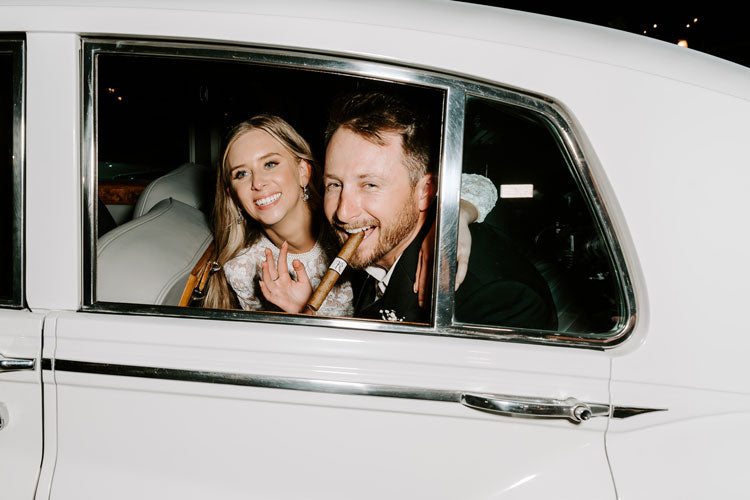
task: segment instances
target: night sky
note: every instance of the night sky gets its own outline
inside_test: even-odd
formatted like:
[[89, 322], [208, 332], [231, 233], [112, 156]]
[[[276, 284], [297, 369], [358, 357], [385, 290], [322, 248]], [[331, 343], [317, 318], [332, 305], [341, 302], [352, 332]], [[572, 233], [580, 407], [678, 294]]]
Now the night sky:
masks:
[[530, 2], [517, 2], [497, 0], [474, 0], [468, 2], [502, 7], [575, 20], [622, 30], [674, 43], [686, 39], [689, 48], [707, 53], [750, 67], [750, 31], [747, 27], [747, 17], [733, 8], [677, 6], [670, 9], [663, 7], [653, 7], [647, 8], [625, 3], [617, 4], [618, 8], [610, 7], [583, 8], [563, 2], [560, 6], [535, 6]]

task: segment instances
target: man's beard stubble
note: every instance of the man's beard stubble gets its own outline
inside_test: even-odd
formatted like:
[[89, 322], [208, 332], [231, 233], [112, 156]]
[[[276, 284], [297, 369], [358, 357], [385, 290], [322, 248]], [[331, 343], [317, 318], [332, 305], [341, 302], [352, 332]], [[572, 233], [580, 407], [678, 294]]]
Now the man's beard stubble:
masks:
[[[351, 258], [349, 263], [350, 267], [357, 269], [364, 269], [376, 263], [380, 260], [391, 250], [407, 237], [417, 224], [419, 219], [419, 211], [410, 199], [405, 208], [393, 222], [386, 227], [380, 225], [380, 221], [374, 220], [368, 221], [364, 221], [365, 223], [350, 224], [350, 226], [359, 227], [366, 225], [376, 226], [378, 233], [378, 240], [376, 246], [366, 255], [362, 254], [361, 246]], [[343, 244], [346, 238], [345, 235], [338, 232], [339, 238]]]

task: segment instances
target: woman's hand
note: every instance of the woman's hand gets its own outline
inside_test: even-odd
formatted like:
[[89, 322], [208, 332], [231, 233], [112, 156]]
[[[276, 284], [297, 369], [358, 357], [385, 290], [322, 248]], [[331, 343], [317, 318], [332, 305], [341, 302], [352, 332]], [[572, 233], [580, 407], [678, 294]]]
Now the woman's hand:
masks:
[[295, 313], [303, 312], [312, 293], [312, 287], [304, 266], [299, 260], [293, 260], [292, 265], [297, 275], [297, 281], [293, 280], [286, 266], [288, 246], [284, 241], [280, 250], [278, 264], [274, 262], [273, 255], [270, 249], [266, 249], [266, 259], [262, 265], [262, 279], [260, 283], [261, 291], [266, 299], [286, 312]]

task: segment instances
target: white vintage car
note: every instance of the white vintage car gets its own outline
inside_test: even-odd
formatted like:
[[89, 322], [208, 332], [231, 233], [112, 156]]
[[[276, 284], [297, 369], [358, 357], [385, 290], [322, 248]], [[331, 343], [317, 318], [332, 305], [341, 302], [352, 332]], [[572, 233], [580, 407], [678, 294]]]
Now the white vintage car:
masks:
[[[244, 1], [17, 1], [0, 4], [0, 223], [0, 498], [105, 499], [163, 498], [480, 499], [746, 498], [747, 452], [750, 446], [750, 341], [746, 219], [750, 186], [750, 70], [688, 49], [604, 28], [508, 10], [450, 2]], [[437, 243], [430, 321], [422, 324], [178, 306], [187, 278], [209, 243], [212, 179], [228, 127], [262, 110], [285, 116], [321, 153], [328, 106], [336, 94], [357, 88], [386, 89], [419, 104], [440, 142]], [[484, 222], [504, 232], [546, 280], [557, 310], [557, 329], [543, 330], [462, 321], [454, 312], [454, 282], [460, 174], [477, 172], [494, 182], [501, 197]]]

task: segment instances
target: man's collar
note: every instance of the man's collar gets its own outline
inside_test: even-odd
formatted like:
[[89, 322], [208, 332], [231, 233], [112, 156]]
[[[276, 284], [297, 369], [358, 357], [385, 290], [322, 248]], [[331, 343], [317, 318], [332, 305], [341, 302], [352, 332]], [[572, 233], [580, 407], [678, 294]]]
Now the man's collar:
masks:
[[376, 285], [379, 297], [384, 294], [395, 269], [401, 257], [402, 253], [396, 260], [387, 272], [383, 267], [373, 265], [366, 268], [366, 272], [373, 277], [377, 281]]

